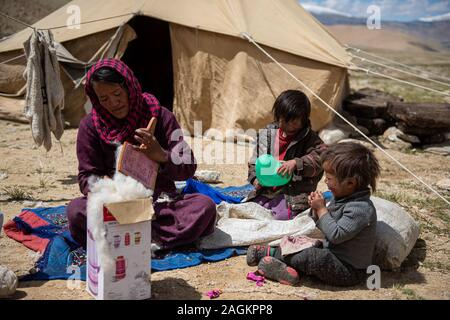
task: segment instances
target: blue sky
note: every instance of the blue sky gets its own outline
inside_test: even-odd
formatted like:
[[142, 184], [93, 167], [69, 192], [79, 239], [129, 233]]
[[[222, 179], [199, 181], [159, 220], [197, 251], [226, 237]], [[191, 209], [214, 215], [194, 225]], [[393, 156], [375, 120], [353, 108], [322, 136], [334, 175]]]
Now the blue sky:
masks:
[[367, 17], [366, 9], [372, 4], [379, 6], [381, 10], [381, 19], [403, 21], [416, 20], [420, 18], [442, 15], [450, 12], [450, 0], [298, 0], [302, 4], [310, 4], [317, 5], [355, 16], [362, 17]]

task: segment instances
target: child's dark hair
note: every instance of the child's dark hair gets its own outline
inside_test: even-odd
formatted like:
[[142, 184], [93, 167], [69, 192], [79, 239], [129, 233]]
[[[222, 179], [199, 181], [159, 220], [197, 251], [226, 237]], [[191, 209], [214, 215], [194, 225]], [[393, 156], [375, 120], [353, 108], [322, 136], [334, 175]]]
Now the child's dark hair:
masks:
[[346, 142], [344, 143], [338, 143], [328, 147], [321, 155], [321, 159], [322, 167], [326, 162], [328, 167], [332, 170], [339, 182], [343, 182], [346, 178], [355, 178], [358, 184], [357, 189], [366, 187], [370, 185], [374, 193], [376, 190], [376, 180], [380, 174], [380, 167], [377, 159], [371, 150], [359, 143]]
[[125, 79], [120, 73], [113, 69], [108, 67], [102, 67], [100, 68], [94, 72], [91, 78], [91, 82], [101, 82], [114, 83], [118, 84], [122, 86], [125, 86]]
[[273, 106], [272, 110], [275, 120], [278, 121], [282, 118], [287, 122], [291, 121], [291, 120], [300, 118], [303, 125], [307, 125], [309, 118], [311, 109], [311, 105], [309, 100], [307, 96], [302, 92], [298, 90], [286, 90], [279, 95], [276, 100]]

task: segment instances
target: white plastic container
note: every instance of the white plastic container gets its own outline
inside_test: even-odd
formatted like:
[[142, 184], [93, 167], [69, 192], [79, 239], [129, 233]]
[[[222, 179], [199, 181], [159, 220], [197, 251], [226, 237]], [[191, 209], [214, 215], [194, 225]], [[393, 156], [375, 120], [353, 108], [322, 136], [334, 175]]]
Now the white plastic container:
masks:
[[[151, 258], [151, 221], [154, 213], [151, 199], [138, 199], [136, 200], [105, 204], [103, 208], [103, 218], [101, 222], [104, 226], [105, 232], [103, 236], [108, 248], [103, 248], [103, 256], [99, 253], [102, 249], [100, 242], [94, 240], [93, 230], [98, 227], [90, 214], [87, 218], [87, 283], [86, 290], [97, 300], [142, 300], [151, 298], [150, 268]], [[105, 268], [105, 254], [108, 259], [114, 261], [113, 267]]]

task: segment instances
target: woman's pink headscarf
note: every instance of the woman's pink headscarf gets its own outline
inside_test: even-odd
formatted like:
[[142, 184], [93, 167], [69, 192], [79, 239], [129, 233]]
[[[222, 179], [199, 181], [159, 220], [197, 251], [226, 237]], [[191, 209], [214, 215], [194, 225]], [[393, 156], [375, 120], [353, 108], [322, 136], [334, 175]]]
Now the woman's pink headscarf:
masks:
[[[131, 69], [124, 63], [117, 59], [104, 59], [99, 61], [91, 67], [87, 74], [86, 78], [85, 91], [91, 102], [93, 107], [92, 114], [94, 125], [102, 140], [110, 144], [119, 142], [122, 143], [133, 136], [136, 129], [146, 127], [151, 117], [158, 117], [161, 108], [158, 100], [152, 95], [147, 93], [143, 93], [138, 80], [134, 75]], [[96, 94], [93, 89], [91, 81], [92, 76], [99, 68], [107, 67], [115, 70], [125, 78], [125, 84], [128, 90], [129, 96], [129, 113], [125, 119], [118, 119], [111, 115], [100, 103]]]

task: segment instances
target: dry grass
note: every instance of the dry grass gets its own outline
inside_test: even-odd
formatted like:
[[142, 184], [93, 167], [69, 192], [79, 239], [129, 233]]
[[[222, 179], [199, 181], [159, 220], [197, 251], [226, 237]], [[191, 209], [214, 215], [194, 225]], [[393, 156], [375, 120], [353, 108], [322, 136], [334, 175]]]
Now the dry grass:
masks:
[[[365, 72], [355, 71], [350, 71], [350, 83], [352, 89], [357, 90], [365, 87], [369, 87], [379, 89], [401, 97], [407, 102], [440, 103], [450, 103], [450, 97], [436, 93], [388, 79], [378, 77], [366, 74]], [[375, 54], [410, 66], [428, 72], [450, 78], [450, 54], [426, 52], [412, 54], [407, 56], [396, 53], [381, 51], [374, 51]], [[358, 59], [354, 59], [354, 63], [364, 68], [377, 72], [389, 75], [396, 78], [414, 83], [450, 94], [450, 87], [429, 81], [420, 79], [413, 76], [390, 70], [367, 63], [364, 63]], [[426, 76], [417, 71], [405, 69], [397, 65], [391, 65], [397, 68], [423, 76]], [[390, 64], [369, 56], [368, 58], [386, 64]], [[445, 82], [447, 81], [437, 78], [435, 80]]]
[[25, 189], [22, 187], [15, 185], [10, 185], [12, 186], [7, 186], [2, 188], [3, 193], [8, 197], [8, 200], [12, 201], [31, 200], [33, 199], [29, 192]]

